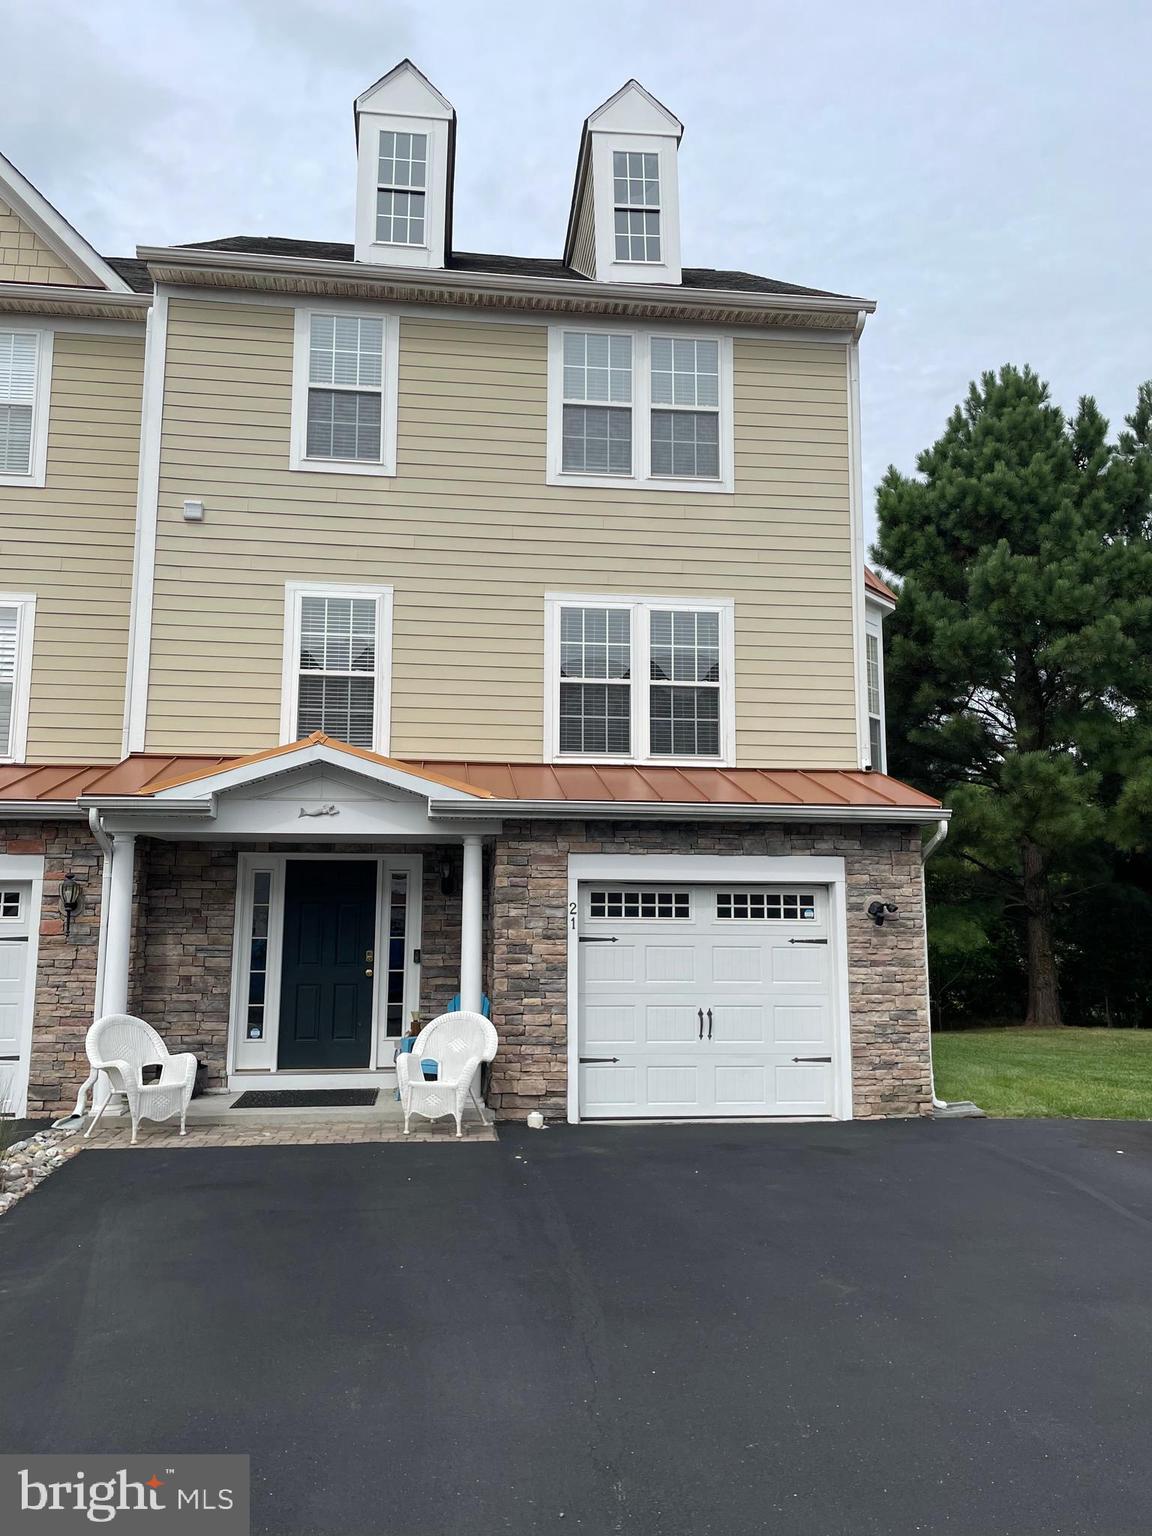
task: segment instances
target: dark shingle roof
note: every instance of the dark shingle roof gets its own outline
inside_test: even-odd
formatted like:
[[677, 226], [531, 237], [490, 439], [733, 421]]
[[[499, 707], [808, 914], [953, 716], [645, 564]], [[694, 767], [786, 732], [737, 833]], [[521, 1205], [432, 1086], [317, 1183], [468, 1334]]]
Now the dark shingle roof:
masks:
[[[279, 237], [236, 236], [200, 242], [189, 242], [187, 248], [291, 258], [353, 262], [355, 249], [350, 243], [298, 240]], [[447, 269], [470, 273], [587, 281], [583, 275], [556, 259], [453, 251], [446, 260]], [[805, 287], [740, 271], [684, 267], [681, 280], [684, 288], [815, 297], [843, 297], [827, 291]], [[148, 291], [151, 285], [141, 262], [117, 258], [105, 258], [137, 291]]]
[[146, 263], [135, 258], [120, 258], [104, 257], [105, 262], [136, 292], [147, 293], [152, 291], [153, 285]]

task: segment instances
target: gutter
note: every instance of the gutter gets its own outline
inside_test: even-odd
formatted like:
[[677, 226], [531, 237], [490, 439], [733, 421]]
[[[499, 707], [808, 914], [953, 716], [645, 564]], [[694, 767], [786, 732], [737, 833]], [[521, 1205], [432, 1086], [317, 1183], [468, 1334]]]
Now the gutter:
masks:
[[812, 806], [693, 802], [524, 800], [495, 798], [476, 802], [429, 799], [429, 813], [432, 820], [440, 816], [458, 818], [472, 814], [518, 818], [560, 818], [661, 819], [780, 820], [930, 824], [946, 825], [950, 813], [937, 806], [914, 807], [826, 805]]
[[0, 818], [9, 817], [33, 817], [39, 819], [84, 819], [86, 814], [74, 800], [56, 802], [48, 800], [10, 800], [0, 799]]
[[664, 284], [644, 285], [642, 292], [628, 291], [636, 285], [607, 284], [584, 279], [528, 277], [511, 274], [468, 272], [455, 269], [407, 269], [360, 262], [182, 248], [138, 246], [137, 257], [158, 269], [153, 277], [162, 282], [181, 282], [188, 271], [229, 275], [237, 274], [328, 279], [353, 283], [366, 281], [399, 289], [430, 290], [500, 298], [579, 299], [618, 306], [620, 313], [642, 313], [650, 305], [669, 305], [689, 311], [701, 308], [764, 313], [854, 314], [853, 325], [860, 327], [864, 316], [875, 311], [877, 301], [851, 296], [832, 296], [695, 288]]
[[105, 953], [106, 949], [108, 903], [112, 873], [113, 843], [105, 831], [99, 811], [93, 807], [88, 814], [89, 828], [102, 853], [101, 900], [95, 985], [94, 1021], [102, 1016]]
[[152, 796], [138, 795], [120, 795], [116, 796], [80, 796], [77, 802], [81, 812], [88, 812], [90, 817], [97, 812], [133, 811], [185, 817], [190, 816], [200, 816], [210, 820], [216, 813], [216, 796], [187, 799], [165, 799], [161, 801]]
[[[931, 1098], [933, 1109], [948, 1110], [948, 1103], [938, 1098], [936, 1092], [932, 1048], [931, 1003], [929, 990], [928, 997], [928, 1039]], [[948, 832], [948, 820], [941, 817], [935, 832], [922, 849], [922, 868], [945, 839]], [[928, 963], [927, 914], [925, 901], [924, 932], [923, 941], [925, 977], [927, 984], [929, 975]]]
[[0, 289], [0, 310], [11, 312], [34, 312], [50, 315], [82, 315], [91, 313], [103, 318], [114, 317], [143, 322], [152, 304], [152, 293], [119, 292], [54, 285], [5, 282]]

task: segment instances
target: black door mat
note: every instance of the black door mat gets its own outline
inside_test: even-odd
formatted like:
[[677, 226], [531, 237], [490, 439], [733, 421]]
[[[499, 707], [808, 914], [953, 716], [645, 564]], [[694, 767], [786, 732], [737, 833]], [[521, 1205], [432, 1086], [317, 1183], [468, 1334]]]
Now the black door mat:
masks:
[[373, 1107], [377, 1101], [379, 1089], [337, 1089], [333, 1090], [296, 1090], [246, 1091], [229, 1107], [234, 1109], [329, 1108]]

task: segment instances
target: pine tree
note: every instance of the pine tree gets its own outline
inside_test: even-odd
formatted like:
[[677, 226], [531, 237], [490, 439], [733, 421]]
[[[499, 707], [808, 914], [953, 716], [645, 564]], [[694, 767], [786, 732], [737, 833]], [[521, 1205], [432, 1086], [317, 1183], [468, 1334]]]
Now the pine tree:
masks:
[[889, 736], [896, 742], [892, 765], [945, 795], [955, 811], [956, 851], [997, 885], [1006, 910], [1023, 913], [1028, 980], [1027, 1024], [1045, 1026], [1062, 1022], [1053, 906], [1074, 885], [1077, 860], [1112, 836], [1114, 809], [1143, 754], [1152, 707], [1152, 387], [1145, 385], [1127, 433], [1111, 444], [1107, 423], [1091, 398], [1083, 398], [1071, 421], [1051, 402], [1047, 387], [1031, 370], [1007, 367], [974, 383], [938, 441], [918, 457], [916, 478], [890, 468], [878, 491], [879, 541], [873, 556], [902, 581], [889, 651]]

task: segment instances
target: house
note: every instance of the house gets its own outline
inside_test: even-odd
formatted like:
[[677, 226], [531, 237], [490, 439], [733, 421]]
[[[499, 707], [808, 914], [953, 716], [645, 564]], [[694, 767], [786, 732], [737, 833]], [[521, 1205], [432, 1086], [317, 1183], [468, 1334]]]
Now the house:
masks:
[[242, 235], [104, 259], [7, 161], [0, 166], [0, 1048], [12, 1098], [32, 1113], [66, 1110], [85, 1071], [84, 1034], [95, 1014], [133, 1010], [200, 1058], [203, 1087], [388, 1085], [397, 1038], [413, 1019], [488, 997], [502, 1039], [489, 1096], [502, 1117], [914, 1116], [931, 1103], [921, 848], [947, 813], [885, 772], [881, 625], [894, 597], [863, 565], [857, 345], [872, 302], [747, 274], [686, 266], [679, 233], [679, 120], [633, 80], [584, 123], [562, 256], [545, 259], [461, 252], [452, 233], [457, 118], [447, 99], [406, 60], [356, 100], [356, 224], [349, 244]]

